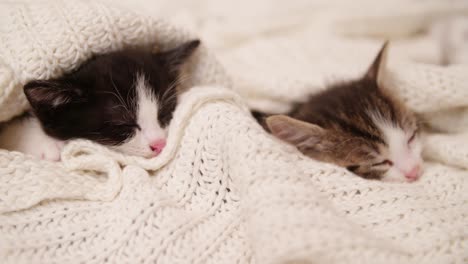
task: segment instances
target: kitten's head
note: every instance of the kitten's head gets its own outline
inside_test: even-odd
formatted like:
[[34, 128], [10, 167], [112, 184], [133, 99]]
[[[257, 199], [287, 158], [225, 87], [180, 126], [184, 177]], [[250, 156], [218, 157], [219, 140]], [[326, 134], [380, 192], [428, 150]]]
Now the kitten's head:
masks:
[[359, 80], [337, 85], [319, 94], [312, 96], [308, 102], [299, 106], [291, 113], [291, 117], [281, 115], [271, 116], [266, 119], [267, 126], [273, 135], [296, 146], [301, 152], [315, 159], [336, 164], [345, 168], [364, 178], [392, 181], [413, 181], [419, 178], [422, 171], [421, 144], [418, 133], [418, 123], [413, 113], [379, 84], [379, 74], [382, 70], [385, 63], [386, 54], [384, 46], [364, 77]]
[[40, 121], [45, 132], [52, 137], [62, 140], [81, 138], [88, 139], [114, 148], [126, 154], [150, 157], [158, 155], [166, 145], [167, 128], [177, 103], [177, 87], [181, 81], [180, 72], [182, 66], [196, 49], [199, 45], [199, 41], [195, 40], [183, 44], [171, 50], [157, 53], [141, 50], [126, 50], [100, 55], [82, 65], [75, 71], [56, 79], [41, 81], [32, 81], [24, 86], [24, 91], [33, 111]]

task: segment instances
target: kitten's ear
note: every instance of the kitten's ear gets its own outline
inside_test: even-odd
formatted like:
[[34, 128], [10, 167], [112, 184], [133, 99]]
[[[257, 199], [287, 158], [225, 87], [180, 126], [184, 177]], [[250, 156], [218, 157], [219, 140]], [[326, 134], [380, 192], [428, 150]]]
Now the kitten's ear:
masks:
[[383, 45], [373, 62], [365, 75], [365, 79], [375, 80], [378, 84], [380, 82], [387, 63], [388, 51], [388, 46], [389, 41], [386, 41]]
[[295, 146], [300, 149], [309, 148], [313, 147], [324, 138], [326, 130], [321, 127], [310, 123], [305, 122], [283, 115], [275, 115], [267, 118], [266, 123], [268, 127], [272, 134], [280, 139], [285, 141]]
[[32, 81], [28, 83], [24, 86], [24, 92], [27, 98], [33, 109], [37, 109], [41, 107], [56, 108], [65, 105], [69, 103], [75, 99], [81, 97], [83, 93], [80, 89], [73, 88], [58, 81], [45, 81], [39, 80], [37, 81]]
[[196, 39], [196, 40], [189, 41], [182, 44], [173, 49], [163, 52], [156, 54], [159, 58], [161, 58], [168, 68], [176, 72], [187, 60], [194, 52], [200, 44], [200, 40]]

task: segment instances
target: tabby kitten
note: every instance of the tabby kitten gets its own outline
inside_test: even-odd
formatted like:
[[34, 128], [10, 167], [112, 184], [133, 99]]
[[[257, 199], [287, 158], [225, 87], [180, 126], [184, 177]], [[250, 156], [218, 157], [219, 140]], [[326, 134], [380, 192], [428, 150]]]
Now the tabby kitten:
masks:
[[390, 87], [382, 87], [380, 79], [386, 60], [386, 42], [365, 75], [357, 80], [336, 84], [323, 91], [310, 97], [307, 102], [296, 105], [288, 115], [276, 115], [270, 116], [263, 120], [266, 127], [274, 136], [295, 146], [304, 154], [314, 159], [335, 164], [346, 168], [350, 171], [366, 179], [378, 179], [386, 181], [406, 181], [411, 182], [417, 180], [422, 172], [421, 144], [418, 131], [418, 123], [413, 113], [391, 94]]

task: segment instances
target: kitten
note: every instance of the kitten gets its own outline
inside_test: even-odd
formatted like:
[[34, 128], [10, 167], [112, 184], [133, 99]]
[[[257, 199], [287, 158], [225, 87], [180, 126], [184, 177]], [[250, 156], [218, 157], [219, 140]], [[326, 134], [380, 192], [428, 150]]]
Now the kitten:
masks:
[[200, 40], [193, 40], [168, 51], [156, 53], [135, 49], [130, 49], [99, 55], [80, 66], [77, 70], [56, 79], [31, 81], [24, 86], [24, 92], [31, 106], [33, 116], [18, 118], [4, 127], [0, 135], [0, 148], [21, 151], [44, 159], [59, 160], [61, 148], [67, 140], [83, 138], [105, 145], [123, 153], [145, 157], [154, 157], [162, 151], [166, 144], [167, 128], [177, 104], [178, 86], [181, 80], [181, 68], [200, 44]]
[[414, 114], [392, 95], [391, 91], [381, 85], [379, 79], [385, 64], [387, 43], [386, 42], [367, 72], [362, 78], [349, 82], [336, 84], [325, 90], [310, 97], [307, 102], [296, 105], [288, 115], [274, 115], [262, 120], [263, 124], [274, 136], [295, 146], [304, 154], [314, 159], [339, 165], [364, 178], [371, 179], [380, 179], [386, 181], [414, 181], [418, 179], [422, 172], [421, 144], [418, 132], [418, 124]]

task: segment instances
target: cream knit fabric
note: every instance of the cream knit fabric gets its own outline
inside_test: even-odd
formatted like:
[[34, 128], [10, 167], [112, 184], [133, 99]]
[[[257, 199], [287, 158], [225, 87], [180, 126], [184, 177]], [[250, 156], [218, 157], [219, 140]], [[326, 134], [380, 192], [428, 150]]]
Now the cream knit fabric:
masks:
[[[331, 13], [313, 23], [305, 19], [283, 17], [289, 26], [296, 25], [296, 30], [284, 29], [273, 35], [265, 34], [262, 22], [250, 28], [247, 20], [235, 27], [225, 19], [226, 31], [217, 40], [214, 33], [223, 23], [209, 16], [204, 20], [179, 13], [177, 23], [187, 23], [205, 37], [232, 78], [228, 77], [207, 49], [203, 48], [190, 67], [193, 88], [184, 94], [170, 127], [167, 147], [160, 156], [150, 160], [122, 155], [87, 141], [75, 141], [68, 144], [62, 154], [62, 163], [39, 161], [19, 153], [0, 151], [0, 258], [2, 263], [441, 263], [468, 263], [468, 63], [460, 54], [466, 54], [465, 38], [459, 37], [467, 27], [466, 19], [460, 19], [450, 24], [450, 54], [441, 54], [447, 44], [439, 42], [442, 25], [419, 39], [408, 37], [393, 43], [385, 83], [401, 94], [415, 111], [425, 116], [438, 133], [428, 131], [425, 143], [426, 169], [421, 181], [410, 184], [394, 184], [363, 180], [340, 168], [311, 160], [265, 133], [249, 115], [246, 104], [266, 110], [286, 110], [289, 102], [302, 99], [305, 93], [320, 89], [329, 81], [358, 76], [367, 66], [382, 42], [365, 38], [379, 32], [385, 36], [405, 36], [429, 25], [432, 19], [421, 19], [428, 12], [434, 20], [448, 13], [465, 12], [462, 1], [452, 1], [450, 5], [428, 1], [423, 12], [416, 12], [420, 1], [409, 1], [408, 12], [400, 14], [383, 0], [380, 20], [357, 13], [346, 17]], [[22, 4], [5, 3], [0, 8], [0, 120], [7, 120], [27, 107], [20, 86], [29, 79], [56, 76], [74, 67], [94, 53], [115, 49], [127, 45], [154, 45], [163, 49], [190, 38], [190, 34], [165, 22], [91, 2], [53, 1], [48, 3]], [[444, 56], [456, 64], [444, 67], [428, 63], [441, 61]], [[387, 23], [389, 18], [400, 18], [395, 25]], [[363, 27], [368, 20], [376, 27]], [[222, 45], [222, 37], [230, 41]]]

